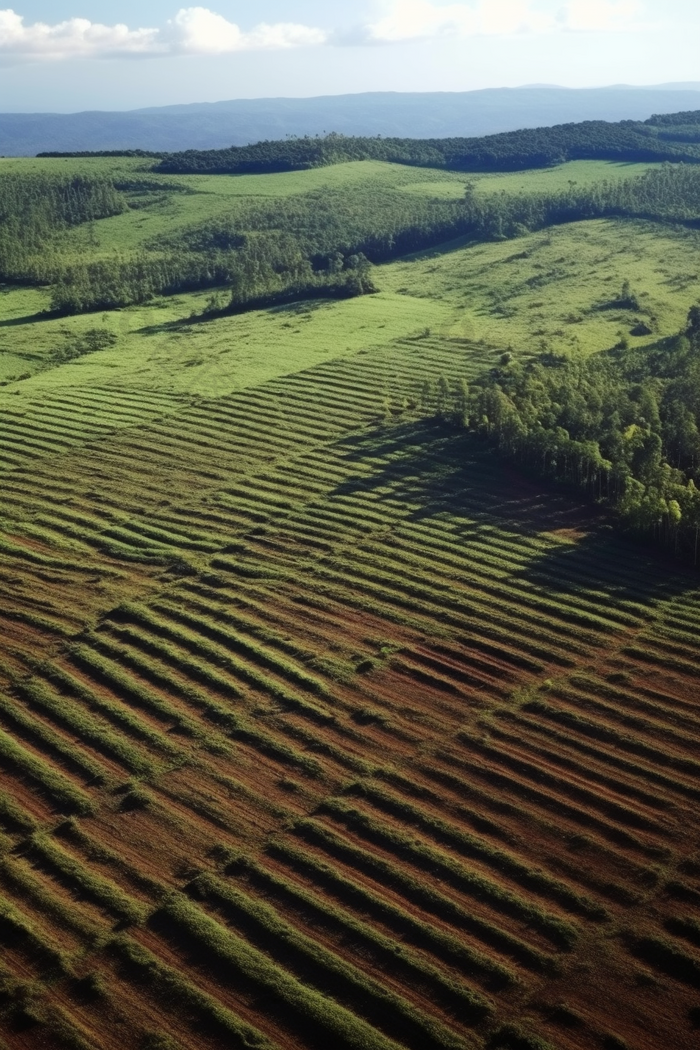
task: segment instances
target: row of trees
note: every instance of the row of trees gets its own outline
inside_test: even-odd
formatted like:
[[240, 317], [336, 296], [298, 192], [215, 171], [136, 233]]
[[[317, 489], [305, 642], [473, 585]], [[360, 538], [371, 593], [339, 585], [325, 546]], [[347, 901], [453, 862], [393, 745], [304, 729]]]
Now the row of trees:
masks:
[[112, 258], [67, 264], [63, 267], [52, 288], [51, 310], [64, 314], [73, 314], [97, 310], [107, 310], [146, 302], [158, 295], [224, 284], [232, 280], [233, 273], [225, 261], [216, 256], [209, 257], [196, 255], [180, 256], [174, 253], [147, 254], [143, 252], [134, 257], [116, 255]]
[[464, 231], [476, 240], [508, 238], [552, 226], [569, 222], [608, 217], [640, 218], [658, 221], [696, 224], [700, 221], [700, 168], [684, 164], [665, 164], [640, 176], [618, 180], [604, 180], [584, 189], [572, 183], [565, 191], [511, 195], [503, 193], [493, 198], [479, 195], [473, 182], [467, 185], [463, 212]]
[[349, 136], [333, 133], [322, 136], [289, 137], [283, 140], [268, 140], [245, 146], [211, 150], [191, 150], [168, 154], [136, 150], [65, 153], [43, 153], [39, 157], [144, 157], [159, 161], [154, 170], [170, 174], [215, 173], [236, 174], [290, 171], [360, 160], [372, 159], [412, 165], [472, 171], [500, 171], [549, 166], [575, 159], [591, 159], [700, 161], [700, 150], [691, 146], [698, 143], [700, 110], [668, 115], [656, 115], [643, 122], [627, 120], [619, 122], [588, 121], [467, 138], [417, 139]]
[[583, 490], [612, 509], [624, 527], [665, 544], [697, 565], [700, 555], [700, 307], [692, 307], [685, 332], [653, 351], [618, 349], [583, 360], [549, 358], [524, 365], [504, 355], [501, 365], [467, 391], [462, 383], [456, 394], [444, 385], [434, 393], [430, 409], [480, 433], [504, 455], [525, 470]]
[[700, 126], [700, 110], [694, 111], [685, 111], [669, 114], [655, 114], [644, 122], [646, 126], [659, 128], [679, 126], [681, 127], [696, 126]]
[[263, 307], [300, 298], [327, 297], [351, 297], [375, 291], [367, 260], [363, 255], [340, 256], [325, 268], [316, 269], [294, 243], [285, 252], [280, 245], [253, 241], [240, 251], [183, 254], [175, 252], [81, 263], [67, 267], [54, 285], [51, 302], [52, 311], [65, 314], [111, 309], [146, 302], [155, 296], [205, 288], [228, 286], [228, 296], [217, 297], [216, 313]]
[[618, 123], [587, 121], [472, 138], [414, 139], [346, 136], [333, 133], [322, 137], [292, 138], [218, 150], [190, 150], [165, 156], [154, 169], [166, 173], [216, 173], [235, 174], [277, 172], [324, 166], [350, 161], [371, 159], [403, 164], [470, 171], [502, 171], [551, 166], [573, 159], [606, 159], [630, 161], [662, 160], [700, 162], [700, 151], [687, 136], [687, 126], [697, 122], [691, 114], [682, 114], [683, 120], [678, 126], [663, 117], [644, 122], [622, 121]]

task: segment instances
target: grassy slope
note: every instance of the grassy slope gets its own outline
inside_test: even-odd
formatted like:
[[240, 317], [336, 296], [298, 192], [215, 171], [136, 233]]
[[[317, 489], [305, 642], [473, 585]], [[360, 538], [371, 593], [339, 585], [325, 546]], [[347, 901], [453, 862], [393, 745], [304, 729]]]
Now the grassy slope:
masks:
[[[149, 205], [100, 222], [89, 229], [78, 229], [71, 235], [76, 257], [110, 255], [116, 251], [129, 253], [139, 249], [150, 240], [164, 234], [171, 234], [184, 227], [215, 218], [223, 213], [235, 214], [237, 202], [258, 198], [284, 198], [324, 188], [334, 189], [362, 185], [371, 189], [373, 182], [382, 188], [440, 198], [460, 198], [472, 177], [464, 173], [415, 168], [372, 161], [353, 162], [324, 168], [262, 176], [163, 176], [150, 173], [148, 163], [142, 159], [94, 159], [34, 160], [0, 159], [0, 170], [41, 171], [49, 164], [68, 172], [93, 171], [113, 174], [119, 179], [147, 178], [154, 188], [150, 195], [141, 193], [131, 199]], [[535, 190], [544, 184], [549, 189], [566, 188], [570, 180], [584, 186], [601, 179], [620, 178], [645, 171], [653, 165], [579, 161], [563, 165], [550, 171], [474, 176], [479, 192], [518, 192]], [[188, 192], [158, 193], [157, 186], [182, 188]]]
[[[154, 1029], [186, 1050], [255, 1044], [254, 1026], [275, 1046], [484, 1047], [505, 1023], [538, 1032], [559, 1050], [627, 1045], [652, 1050], [689, 1041], [700, 966], [690, 912], [697, 895], [697, 591], [695, 579], [600, 530], [589, 512], [500, 471], [469, 438], [455, 444], [401, 408], [426, 377], [474, 375], [507, 346], [533, 351], [540, 340], [589, 351], [610, 345], [634, 319], [600, 309], [627, 276], [665, 334], [678, 328], [695, 293], [696, 236], [648, 225], [591, 222], [501, 244], [457, 247], [380, 268], [378, 296], [168, 328], [207, 298], [193, 295], [106, 316], [32, 321], [43, 292], [4, 290], [4, 320], [26, 320], [0, 328], [5, 353], [44, 356], [57, 339], [99, 323], [115, 328], [118, 347], [0, 389], [0, 464], [4, 494], [0, 540], [0, 767], [0, 902], [6, 951], [0, 976], [17, 1007], [0, 1015], [1, 1038], [14, 1049], [38, 1045], [141, 1050]], [[278, 177], [303, 187], [337, 169]], [[136, 924], [115, 938], [114, 923], [125, 918]], [[527, 1046], [502, 1030], [501, 1046]], [[495, 1014], [479, 1021], [485, 1000]]]
[[550, 192], [567, 189], [572, 182], [581, 187], [586, 187], [602, 180], [625, 178], [657, 166], [653, 164], [624, 162], [590, 161], [584, 160], [565, 163], [554, 168], [503, 173], [480, 174], [473, 176], [464, 173], [438, 172], [429, 179], [404, 184], [406, 191], [441, 197], [460, 197], [465, 181], [474, 181], [477, 192], [487, 194], [503, 192], [513, 194], [529, 192]]
[[[117, 346], [36, 378], [30, 385], [45, 388], [58, 384], [118, 382], [137, 368], [142, 385], [210, 395], [224, 393], [340, 355], [387, 343], [428, 328], [435, 334], [536, 353], [545, 344], [557, 350], [592, 352], [612, 346], [641, 319], [656, 330], [651, 336], [630, 338], [641, 345], [678, 331], [696, 294], [698, 233], [647, 223], [599, 221], [575, 224], [504, 243], [455, 247], [379, 267], [376, 276], [379, 295], [335, 304], [308, 304], [188, 325], [188, 316], [202, 311], [210, 292], [183, 295], [119, 312], [37, 321], [33, 315], [42, 304], [41, 291], [7, 289], [0, 293], [0, 378], [38, 371], [52, 348], [96, 325], [107, 327], [119, 337]], [[628, 278], [640, 301], [641, 313], [605, 308], [617, 296], [624, 280]]]
[[[6, 287], [0, 290], [0, 380], [41, 369], [51, 348], [97, 324], [110, 328], [120, 338], [117, 348], [43, 378], [40, 383], [118, 381], [121, 368], [138, 367], [143, 384], [155, 380], [168, 389], [210, 394], [224, 393], [325, 358], [388, 342], [426, 327], [438, 333], [533, 351], [545, 341], [570, 349], [596, 350], [613, 344], [638, 318], [599, 308], [616, 295], [625, 277], [631, 281], [647, 314], [656, 316], [659, 336], [678, 330], [687, 310], [695, 276], [691, 262], [697, 239], [696, 233], [642, 224], [597, 222], [579, 224], [501, 244], [462, 246], [381, 267], [376, 278], [382, 294], [365, 301], [255, 314], [189, 326], [169, 327], [202, 310], [209, 293], [184, 295], [113, 314], [37, 321], [36, 314], [47, 305], [47, 294], [39, 290]], [[133, 252], [165, 232], [235, 210], [236, 201], [258, 195], [285, 196], [325, 186], [379, 182], [401, 191], [463, 193], [464, 175], [434, 171], [427, 182], [424, 171], [368, 161], [322, 169], [266, 176], [158, 178], [161, 183], [187, 184], [192, 193], [153, 194], [148, 205], [71, 233], [76, 256]], [[584, 183], [643, 170], [648, 166], [576, 162], [551, 171], [478, 177], [480, 192], [519, 192], [542, 184], [564, 186], [570, 180]], [[76, 171], [86, 166], [143, 174], [144, 161], [52, 161]], [[46, 165], [46, 161], [6, 161], [7, 165]]]
[[16, 375], [17, 353], [31, 355], [22, 361], [22, 371], [40, 368], [52, 346], [60, 345], [69, 334], [79, 334], [97, 325], [111, 329], [120, 339], [114, 348], [87, 356], [71, 365], [39, 374], [34, 380], [20, 385], [27, 391], [105, 382], [130, 384], [136, 373], [140, 386], [215, 396], [250, 386], [277, 375], [297, 371], [312, 364], [387, 343], [431, 325], [439, 328], [451, 322], [451, 311], [441, 304], [391, 293], [338, 303], [319, 302], [191, 324], [178, 324], [194, 312], [201, 312], [211, 292], [179, 296], [142, 307], [111, 313], [36, 322], [1, 330], [0, 341], [13, 349], [10, 367]]
[[[513, 241], [460, 248], [444, 253], [426, 253], [415, 261], [395, 263], [381, 271], [381, 287], [412, 296], [424, 296], [450, 305], [454, 312], [449, 334], [532, 352], [539, 349], [543, 339], [554, 349], [590, 352], [613, 346], [621, 334], [628, 334], [637, 321], [655, 317], [659, 329], [653, 338], [678, 332], [696, 295], [698, 277], [697, 256], [699, 241], [697, 233], [648, 223], [601, 220], [556, 228]], [[638, 295], [642, 309], [640, 314], [606, 308], [618, 296], [623, 280], [628, 279]]]

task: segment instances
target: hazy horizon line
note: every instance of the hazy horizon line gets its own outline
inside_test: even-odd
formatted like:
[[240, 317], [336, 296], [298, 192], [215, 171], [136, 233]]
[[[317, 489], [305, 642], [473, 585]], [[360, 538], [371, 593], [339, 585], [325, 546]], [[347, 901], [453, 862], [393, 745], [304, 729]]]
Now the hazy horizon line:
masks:
[[167, 103], [162, 105], [131, 108], [67, 110], [0, 110], [3, 115], [19, 115], [23, 116], [42, 115], [68, 116], [89, 113], [128, 113], [133, 114], [178, 108], [216, 106], [234, 102], [308, 101], [318, 99], [343, 98], [384, 95], [442, 95], [466, 95], [500, 91], [550, 90], [577, 93], [611, 90], [647, 91], [651, 90], [700, 91], [700, 80], [651, 84], [629, 84], [625, 83], [605, 84], [583, 87], [570, 87], [566, 85], [543, 83], [529, 83], [516, 86], [507, 86], [466, 89], [462, 91], [410, 91], [394, 90], [321, 93], [323, 94], [297, 95], [243, 96], [203, 102]]

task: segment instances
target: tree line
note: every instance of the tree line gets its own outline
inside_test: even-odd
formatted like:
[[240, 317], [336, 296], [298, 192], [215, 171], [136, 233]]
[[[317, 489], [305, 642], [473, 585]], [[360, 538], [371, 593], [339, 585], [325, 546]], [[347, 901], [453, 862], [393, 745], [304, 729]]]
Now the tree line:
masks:
[[111, 309], [144, 303], [156, 296], [209, 288], [227, 287], [227, 292], [213, 296], [204, 312], [220, 314], [264, 307], [305, 298], [348, 298], [376, 291], [369, 272], [369, 263], [363, 255], [342, 256], [339, 263], [317, 270], [295, 245], [285, 251], [285, 245], [259, 245], [254, 242], [240, 252], [147, 255], [143, 253], [134, 258], [92, 261], [67, 266], [53, 287], [50, 309], [58, 313], [69, 314]]
[[39, 157], [141, 157], [157, 161], [152, 170], [168, 174], [259, 174], [300, 170], [359, 160], [377, 160], [408, 165], [469, 171], [504, 171], [552, 166], [575, 159], [600, 159], [626, 161], [673, 161], [700, 162], [700, 110], [669, 115], [656, 115], [643, 122], [628, 120], [613, 122], [594, 120], [475, 137], [432, 139], [348, 136], [336, 133], [319, 136], [289, 137], [283, 140], [267, 140], [248, 145], [208, 150], [189, 150], [166, 154], [140, 150], [44, 153]]
[[500, 365], [468, 388], [462, 382], [457, 390], [443, 379], [436, 389], [423, 390], [423, 410], [452, 420], [483, 436], [498, 452], [529, 473], [582, 490], [609, 509], [625, 529], [662, 544], [697, 566], [700, 561], [700, 306], [691, 307], [684, 332], [652, 349], [632, 350], [624, 346], [581, 360], [551, 354], [523, 363], [504, 353]]
[[293, 138], [215, 150], [189, 150], [164, 156], [153, 170], [171, 174], [238, 174], [279, 172], [324, 166], [359, 160], [377, 160], [408, 165], [469, 171], [503, 171], [554, 166], [575, 159], [598, 159], [628, 161], [673, 161], [700, 162], [700, 150], [684, 132], [686, 125], [699, 123], [691, 114], [682, 114], [683, 120], [674, 134], [674, 124], [661, 117], [644, 122], [626, 121], [617, 122], [588, 121], [467, 138], [417, 139], [348, 136], [332, 133], [324, 136]]

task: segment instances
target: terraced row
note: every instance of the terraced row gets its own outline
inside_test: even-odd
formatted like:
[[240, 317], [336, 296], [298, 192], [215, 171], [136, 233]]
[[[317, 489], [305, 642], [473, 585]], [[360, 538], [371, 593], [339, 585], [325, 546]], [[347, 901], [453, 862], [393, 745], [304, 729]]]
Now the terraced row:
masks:
[[[693, 677], [700, 655], [694, 580], [601, 531], [582, 509], [502, 473], [474, 442], [391, 410], [391, 402], [444, 371], [455, 350], [330, 363], [219, 402], [193, 406], [86, 451], [49, 457], [32, 477], [17, 470], [7, 476], [12, 534], [3, 547], [9, 613], [37, 633], [7, 642], [0, 699], [0, 933], [6, 946], [0, 1026], [13, 1047], [36, 1044], [138, 1048], [174, 1036], [179, 1046], [532, 1047], [535, 1031], [562, 1050], [624, 1037], [643, 1050], [688, 1041], [700, 974], [697, 930], [690, 911], [700, 898], [697, 819], [698, 723]], [[104, 590], [82, 597], [87, 572]]]

